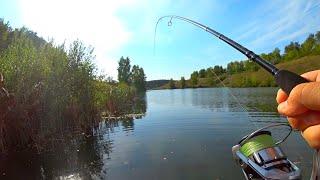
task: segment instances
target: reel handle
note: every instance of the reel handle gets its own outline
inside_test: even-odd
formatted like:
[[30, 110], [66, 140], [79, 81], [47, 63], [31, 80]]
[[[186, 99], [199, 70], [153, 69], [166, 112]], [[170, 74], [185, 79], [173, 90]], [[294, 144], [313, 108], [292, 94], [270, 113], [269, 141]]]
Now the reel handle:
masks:
[[276, 82], [283, 91], [288, 95], [289, 95], [292, 89], [296, 86], [300, 84], [309, 82], [308, 80], [299, 75], [287, 70], [280, 70], [276, 72], [274, 76], [276, 81]]

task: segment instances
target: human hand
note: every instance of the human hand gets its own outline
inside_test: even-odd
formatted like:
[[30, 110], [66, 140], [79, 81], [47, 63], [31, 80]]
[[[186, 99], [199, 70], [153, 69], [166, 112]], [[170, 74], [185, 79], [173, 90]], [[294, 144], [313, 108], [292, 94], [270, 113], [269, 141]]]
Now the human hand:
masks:
[[300, 76], [305, 78], [311, 82], [300, 84], [293, 88], [289, 96], [287, 96], [285, 92], [280, 89], [277, 94], [276, 99], [278, 103], [278, 112], [288, 117], [288, 120], [292, 128], [300, 130], [302, 133], [302, 135], [311, 147], [316, 149], [320, 149], [320, 70], [308, 72]]

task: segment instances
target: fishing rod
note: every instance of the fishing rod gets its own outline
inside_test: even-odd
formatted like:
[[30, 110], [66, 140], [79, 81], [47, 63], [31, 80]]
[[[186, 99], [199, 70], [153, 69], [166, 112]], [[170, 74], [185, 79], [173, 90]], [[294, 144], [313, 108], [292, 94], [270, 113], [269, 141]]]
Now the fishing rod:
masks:
[[[281, 149], [279, 145], [290, 135], [292, 128], [286, 123], [279, 123], [277, 124], [272, 124], [259, 129], [250, 134], [247, 135], [240, 140], [239, 143], [232, 147], [232, 152], [235, 160], [239, 164], [246, 179], [301, 179], [301, 173], [298, 167], [290, 161]], [[290, 71], [279, 69], [250, 50], [222, 34], [216, 31], [211, 28], [193, 20], [184, 17], [173, 15], [167, 15], [169, 16], [164, 16], [158, 19], [155, 29], [155, 35], [156, 35], [157, 26], [162, 19], [169, 18], [168, 26], [172, 26], [172, 19], [176, 19], [187, 22], [200, 28], [213, 35], [233, 47], [246, 56], [246, 57], [259, 65], [273, 76], [278, 86], [288, 95], [289, 95], [292, 89], [299, 84], [309, 82], [308, 80]], [[286, 137], [276, 143], [272, 136], [271, 132], [266, 130], [267, 129], [276, 126], [286, 126], [291, 129]], [[314, 156], [313, 165], [313, 169], [311, 179], [318, 180], [320, 177], [318, 168], [320, 167], [319, 160], [320, 155], [319, 151], [316, 151]], [[154, 44], [155, 42], [155, 36], [154, 35]]]
[[178, 19], [187, 22], [196, 26], [200, 28], [217, 37], [231, 46], [246, 56], [251, 60], [255, 62], [261, 66], [264, 69], [273, 75], [277, 83], [281, 89], [289, 95], [292, 89], [299, 84], [309, 82], [309, 81], [302, 77], [301, 76], [289, 71], [285, 70], [280, 70], [276, 67], [267, 61], [263, 59], [258, 55], [239, 44], [231, 39], [220, 33], [202, 24], [184, 17], [172, 15], [168, 15], [170, 16], [164, 16], [158, 19], [155, 30], [156, 33], [157, 26], [161, 20], [166, 18], [170, 18], [170, 21], [168, 23], [169, 26], [172, 25], [172, 19]]

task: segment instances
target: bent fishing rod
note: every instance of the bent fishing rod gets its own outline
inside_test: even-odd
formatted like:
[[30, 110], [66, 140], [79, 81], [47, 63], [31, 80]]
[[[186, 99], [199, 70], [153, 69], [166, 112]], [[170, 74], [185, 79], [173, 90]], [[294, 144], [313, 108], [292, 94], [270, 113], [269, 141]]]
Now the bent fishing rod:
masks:
[[258, 55], [246, 48], [231, 39], [220, 33], [202, 24], [187, 18], [179, 16], [171, 15], [167, 16], [164, 16], [158, 19], [155, 30], [156, 32], [157, 26], [161, 20], [166, 18], [170, 18], [168, 25], [172, 25], [172, 19], [178, 19], [187, 22], [196, 26], [217, 37], [218, 38], [231, 46], [236, 49], [250, 59], [258, 64], [264, 69], [273, 75], [277, 83], [281, 89], [285, 91], [287, 95], [289, 95], [292, 89], [299, 84], [309, 82], [309, 81], [302, 77], [301, 76], [289, 71], [285, 70], [280, 70], [276, 67], [267, 61], [263, 59]]
[[[301, 179], [301, 173], [298, 167], [290, 161], [281, 149], [279, 145], [290, 135], [292, 128], [286, 123], [280, 123], [276, 124], [272, 124], [259, 129], [245, 136], [234, 146], [232, 148], [233, 157], [240, 166], [244, 175], [247, 180], [252, 179]], [[162, 19], [169, 18], [168, 26], [172, 26], [172, 20], [177, 19], [189, 23], [202, 29], [218, 38], [233, 47], [246, 56], [246, 57], [259, 65], [273, 76], [278, 86], [288, 95], [294, 87], [300, 84], [309, 82], [308, 80], [290, 71], [279, 69], [250, 50], [222, 34], [216, 31], [211, 28], [193, 20], [184, 17], [173, 15], [167, 15], [169, 16], [164, 16], [158, 19], [155, 29], [155, 36], [156, 34], [157, 26]], [[267, 129], [276, 126], [285, 126], [290, 128], [289, 134], [281, 140], [277, 142], [272, 138], [271, 132], [266, 130]], [[312, 180], [319, 180], [320, 178], [319, 164], [320, 160], [320, 151], [316, 150], [314, 155], [312, 172], [311, 177]]]

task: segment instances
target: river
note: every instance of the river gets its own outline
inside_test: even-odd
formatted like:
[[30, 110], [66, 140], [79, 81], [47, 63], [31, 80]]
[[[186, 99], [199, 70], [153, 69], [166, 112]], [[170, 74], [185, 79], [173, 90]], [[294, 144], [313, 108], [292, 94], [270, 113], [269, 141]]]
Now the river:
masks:
[[[62, 145], [51, 151], [40, 155], [35, 155], [25, 152], [6, 157], [1, 163], [1, 169], [2, 177], [20, 179], [113, 179], [117, 180], [128, 179], [132, 180], [139, 179], [243, 179], [240, 169], [234, 162], [232, 158], [231, 147], [239, 141], [243, 136], [260, 127], [273, 122], [286, 122], [285, 118], [279, 116], [276, 112], [276, 104], [275, 100], [276, 88], [204, 88], [202, 89], [185, 89], [148, 91], [144, 100], [146, 112], [144, 116], [138, 119], [122, 121], [110, 121], [102, 122], [96, 131], [95, 136], [86, 138], [81, 141], [75, 141], [71, 143]], [[304, 179], [308, 179], [311, 169], [312, 151], [303, 140], [298, 132], [294, 132], [282, 146], [283, 150], [288, 156], [302, 171]]]

